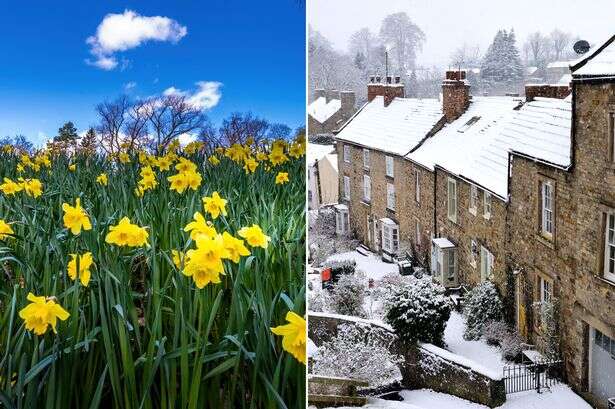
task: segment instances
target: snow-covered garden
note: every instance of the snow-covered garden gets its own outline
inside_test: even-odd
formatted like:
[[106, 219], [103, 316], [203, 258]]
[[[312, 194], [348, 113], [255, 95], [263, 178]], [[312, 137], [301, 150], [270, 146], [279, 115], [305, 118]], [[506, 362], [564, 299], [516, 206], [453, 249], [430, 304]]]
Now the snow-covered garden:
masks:
[[[487, 407], [458, 397], [427, 389], [401, 390], [398, 395], [401, 401], [386, 400], [377, 397], [381, 392], [402, 389], [400, 367], [403, 358], [390, 348], [391, 341], [382, 333], [392, 333], [403, 343], [416, 343], [446, 359], [492, 379], [502, 380], [504, 366], [513, 364], [521, 356], [522, 340], [504, 321], [503, 306], [495, 286], [485, 282], [466, 293], [463, 311], [456, 310], [449, 294], [427, 274], [402, 276], [396, 264], [382, 261], [380, 257], [361, 248], [357, 251], [342, 243], [329, 240], [324, 251], [322, 246], [317, 251], [319, 260], [312, 259], [315, 268], [308, 278], [308, 309], [322, 317], [341, 317], [358, 325], [340, 325], [336, 336], [321, 341], [319, 346], [311, 341], [308, 353], [311, 361], [311, 372], [316, 375], [366, 380], [371, 384], [366, 390], [370, 396], [365, 408], [435, 409], [446, 408], [475, 409]], [[559, 383], [540, 393], [533, 391], [509, 394], [501, 408], [546, 408], [557, 404], [558, 409], [591, 408], [564, 384]], [[323, 287], [320, 272], [323, 267], [331, 268], [332, 280]], [[419, 362], [420, 366], [429, 366], [430, 362]], [[312, 250], [321, 243], [315, 240]]]

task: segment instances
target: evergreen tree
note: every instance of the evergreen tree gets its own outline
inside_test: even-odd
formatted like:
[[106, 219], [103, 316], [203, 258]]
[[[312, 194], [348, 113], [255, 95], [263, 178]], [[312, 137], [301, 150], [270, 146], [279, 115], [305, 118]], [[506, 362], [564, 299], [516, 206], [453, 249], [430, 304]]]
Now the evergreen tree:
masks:
[[71, 145], [75, 144], [78, 137], [77, 130], [73, 123], [70, 121], [64, 124], [58, 131], [58, 135], [54, 138], [54, 142], [58, 142], [66, 144]]
[[96, 134], [94, 128], [90, 127], [81, 141], [81, 150], [89, 154], [95, 153], [97, 147], [97, 143]]
[[484, 81], [491, 85], [504, 84], [517, 84], [523, 80], [523, 67], [521, 61], [519, 52], [516, 46], [516, 39], [513, 29], [508, 33], [504, 30], [499, 30], [496, 35], [485, 56], [481, 68], [481, 76]]

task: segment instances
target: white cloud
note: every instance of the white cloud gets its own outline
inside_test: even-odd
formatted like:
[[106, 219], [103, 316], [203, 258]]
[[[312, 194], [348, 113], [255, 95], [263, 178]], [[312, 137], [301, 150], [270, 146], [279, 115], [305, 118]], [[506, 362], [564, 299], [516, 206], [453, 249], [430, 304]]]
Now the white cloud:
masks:
[[186, 101], [195, 107], [202, 110], [210, 109], [217, 105], [221, 97], [221, 93], [220, 88], [222, 87], [222, 83], [214, 81], [200, 81], [196, 83], [197, 89], [192, 93], [178, 89], [172, 86], [163, 91], [163, 95], [167, 96], [170, 95], [180, 95], [186, 97]]
[[86, 59], [86, 63], [105, 70], [112, 70], [117, 67], [118, 63], [115, 53], [125, 51], [139, 46], [148, 41], [177, 42], [187, 34], [187, 28], [176, 21], [167, 17], [159, 16], [142, 16], [131, 10], [126, 10], [121, 14], [107, 14], [99, 25], [94, 36], [87, 37], [86, 43], [91, 46], [90, 53], [94, 56], [95, 60]]
[[128, 92], [137, 86], [137, 83], [133, 81], [130, 81], [124, 85], [124, 89], [127, 93]]

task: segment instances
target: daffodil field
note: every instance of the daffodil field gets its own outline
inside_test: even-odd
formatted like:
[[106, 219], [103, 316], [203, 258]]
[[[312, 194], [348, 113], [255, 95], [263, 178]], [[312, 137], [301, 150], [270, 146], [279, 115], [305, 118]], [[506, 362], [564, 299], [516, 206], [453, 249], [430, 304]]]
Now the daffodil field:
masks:
[[256, 146], [252, 143], [219, 148], [207, 153], [197, 141], [183, 148], [174, 142], [161, 157], [138, 151], [109, 155], [47, 151], [26, 155], [5, 146], [0, 154], [0, 321], [0, 408], [303, 408], [305, 400], [305, 200], [304, 139]]

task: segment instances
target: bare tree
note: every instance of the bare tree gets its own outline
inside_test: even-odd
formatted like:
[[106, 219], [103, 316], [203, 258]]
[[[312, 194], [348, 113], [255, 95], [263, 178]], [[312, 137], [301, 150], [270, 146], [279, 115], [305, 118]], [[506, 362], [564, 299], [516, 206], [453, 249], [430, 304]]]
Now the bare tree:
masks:
[[158, 155], [163, 153], [171, 142], [175, 139], [184, 134], [191, 134], [198, 133], [205, 120], [205, 116], [201, 109], [188, 102], [184, 95], [173, 94], [161, 97], [151, 98], [142, 109], [146, 114], [150, 127], [152, 141], [155, 145], [154, 149]]
[[372, 67], [374, 55], [373, 54], [375, 48], [379, 45], [376, 36], [367, 28], [363, 28], [353, 33], [349, 41], [349, 50], [352, 56], [361, 55], [365, 58], [365, 68], [369, 69]]
[[469, 45], [466, 43], [459, 47], [452, 53], [450, 62], [451, 66], [455, 67], [468, 68], [479, 67], [481, 64], [481, 56], [480, 49], [478, 45]]
[[[530, 56], [532, 63], [538, 66], [544, 66], [549, 58], [550, 50], [550, 41], [539, 31], [530, 34], [527, 39], [524, 45], [524, 51], [526, 54], [526, 56]], [[530, 63], [527, 60], [526, 63]]]
[[570, 44], [572, 38], [572, 34], [564, 32], [558, 29], [555, 29], [550, 33], [549, 38], [553, 53], [553, 57], [557, 62], [563, 56], [564, 52]]
[[100, 118], [100, 123], [97, 130], [100, 140], [100, 146], [109, 154], [113, 154], [119, 152], [121, 143], [122, 133], [126, 119], [126, 113], [130, 107], [130, 102], [126, 96], [122, 96], [114, 101], [108, 102], [108, 101], [98, 104], [95, 109]]
[[127, 144], [127, 150], [130, 151], [141, 148], [146, 144], [148, 137], [148, 113], [147, 109], [148, 103], [146, 100], [137, 100], [129, 106], [127, 110], [124, 128], [125, 137], [123, 143]]
[[219, 130], [219, 137], [221, 141], [230, 145], [237, 143], [245, 143], [248, 137], [252, 137], [257, 145], [264, 143], [267, 139], [270, 124], [264, 119], [254, 116], [250, 113], [240, 113], [236, 112], [231, 114], [228, 118], [224, 119]]
[[405, 12], [399, 12], [387, 16], [382, 22], [380, 32], [381, 41], [390, 48], [397, 63], [398, 74], [405, 74], [408, 68], [413, 68], [416, 57], [416, 52], [422, 48], [422, 45], [425, 40], [425, 36], [423, 32], [417, 25], [413, 23]]

